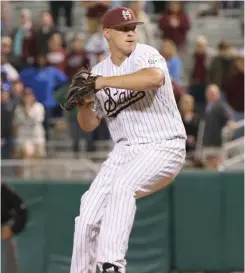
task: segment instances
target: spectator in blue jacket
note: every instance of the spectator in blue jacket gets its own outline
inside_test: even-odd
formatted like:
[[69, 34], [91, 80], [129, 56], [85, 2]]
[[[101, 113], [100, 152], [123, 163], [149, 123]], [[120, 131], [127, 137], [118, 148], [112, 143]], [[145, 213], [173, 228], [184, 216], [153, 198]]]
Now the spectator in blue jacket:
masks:
[[180, 84], [181, 79], [182, 67], [182, 62], [177, 53], [177, 48], [173, 41], [166, 39], [164, 40], [163, 41], [161, 47], [161, 52], [162, 56], [166, 59], [168, 68], [169, 69], [169, 73], [172, 79], [178, 84]]
[[[61, 71], [54, 67], [47, 65], [46, 55], [38, 55], [36, 59], [36, 65], [33, 67], [24, 68], [24, 69], [20, 71], [20, 77], [25, 86], [30, 87], [33, 91], [37, 101], [43, 104], [45, 108], [45, 112], [46, 116], [45, 121], [45, 128], [47, 132], [49, 128], [50, 119], [59, 105], [57, 101], [55, 100], [54, 95], [55, 90], [59, 87], [67, 83], [68, 79], [66, 75]], [[48, 131], [46, 136], [48, 138]]]

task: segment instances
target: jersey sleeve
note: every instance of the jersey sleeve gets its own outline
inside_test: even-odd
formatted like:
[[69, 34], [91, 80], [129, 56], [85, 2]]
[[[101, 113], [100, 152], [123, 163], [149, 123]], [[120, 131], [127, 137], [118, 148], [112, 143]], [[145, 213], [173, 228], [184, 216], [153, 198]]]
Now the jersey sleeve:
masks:
[[152, 51], [141, 52], [135, 56], [135, 66], [137, 71], [146, 68], [159, 68], [164, 72], [168, 71], [166, 62], [165, 60], [157, 50], [150, 50]]
[[99, 75], [100, 73], [99, 72], [98, 65], [94, 66], [91, 70], [92, 75]]

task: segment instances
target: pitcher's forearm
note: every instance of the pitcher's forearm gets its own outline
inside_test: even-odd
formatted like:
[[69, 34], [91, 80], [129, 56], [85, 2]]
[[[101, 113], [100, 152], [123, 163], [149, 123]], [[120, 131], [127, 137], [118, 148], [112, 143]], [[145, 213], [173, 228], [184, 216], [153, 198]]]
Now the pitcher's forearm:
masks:
[[122, 89], [126, 89], [130, 90], [139, 91], [156, 88], [160, 88], [164, 83], [164, 74], [162, 70], [158, 68], [145, 68], [134, 73], [120, 76], [105, 77], [101, 77], [97, 79], [96, 84], [97, 89], [102, 89], [108, 87]]
[[77, 120], [81, 129], [85, 131], [86, 132], [91, 132], [97, 128], [100, 124], [101, 120], [92, 109], [92, 107], [91, 105], [85, 108], [79, 106], [78, 109]]

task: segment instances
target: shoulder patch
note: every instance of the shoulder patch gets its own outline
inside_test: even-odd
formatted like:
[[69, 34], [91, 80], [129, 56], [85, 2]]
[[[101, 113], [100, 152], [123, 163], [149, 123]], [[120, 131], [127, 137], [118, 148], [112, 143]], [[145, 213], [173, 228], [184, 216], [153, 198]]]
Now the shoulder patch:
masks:
[[164, 62], [164, 58], [159, 54], [155, 54], [153, 55], [148, 59], [148, 63], [150, 64], [154, 64]]

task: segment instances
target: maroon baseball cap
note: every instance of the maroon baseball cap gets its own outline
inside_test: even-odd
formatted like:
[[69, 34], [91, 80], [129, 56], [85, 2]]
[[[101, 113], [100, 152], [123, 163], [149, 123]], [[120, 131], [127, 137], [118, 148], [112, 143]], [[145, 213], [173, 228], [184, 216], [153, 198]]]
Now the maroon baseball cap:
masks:
[[133, 11], [129, 8], [123, 7], [117, 7], [115, 8], [109, 9], [104, 15], [102, 18], [102, 27], [105, 28], [117, 28], [123, 26], [145, 24], [142, 22], [137, 20], [135, 15]]

